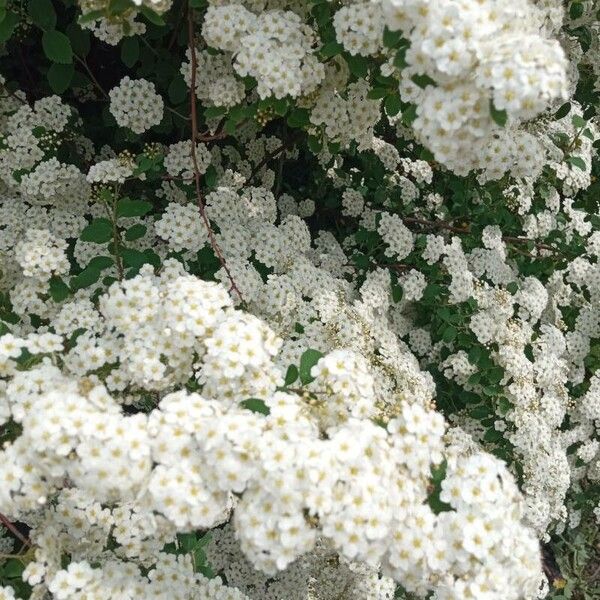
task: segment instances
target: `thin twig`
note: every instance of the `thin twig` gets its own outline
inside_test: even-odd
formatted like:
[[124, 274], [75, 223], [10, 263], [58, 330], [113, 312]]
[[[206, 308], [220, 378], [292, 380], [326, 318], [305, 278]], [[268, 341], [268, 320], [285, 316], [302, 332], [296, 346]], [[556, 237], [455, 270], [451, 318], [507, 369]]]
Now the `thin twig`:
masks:
[[28, 104], [27, 100], [22, 98], [17, 94], [16, 93], [11, 91], [7, 88], [5, 86], [4, 90], [8, 93], [8, 96], [0, 96], [1, 99], [6, 99], [10, 97], [11, 97], [17, 100], [23, 104]]
[[207, 132], [200, 134], [197, 137], [198, 141], [204, 142], [209, 141], [215, 141], [225, 139], [228, 135], [226, 132], [217, 130], [214, 134]]
[[[402, 263], [381, 263], [373, 261], [369, 261], [369, 266], [387, 269], [400, 273], [413, 269], [413, 266]], [[353, 263], [346, 263], [342, 266], [344, 266], [356, 269], [360, 267]]]
[[37, 86], [33, 77], [32, 76], [27, 64], [21, 45], [19, 45], [18, 48], [19, 57], [22, 67], [25, 72], [30, 84], [30, 88], [32, 92], [37, 90]]
[[182, 114], [176, 110], [170, 107], [165, 105], [165, 109], [169, 111], [178, 117], [183, 120], [188, 121], [190, 120], [190, 117], [188, 117]]
[[248, 183], [257, 175], [261, 168], [267, 164], [270, 160], [276, 157], [281, 153], [286, 150], [286, 146], [284, 143], [273, 151], [269, 153], [260, 161], [255, 166], [252, 170], [248, 178]]
[[78, 56], [77, 54], [73, 54], [73, 57], [83, 66], [87, 73], [89, 78], [95, 86], [101, 93], [105, 99], [110, 99], [108, 94], [101, 85], [98, 81], [89, 67], [86, 61]]
[[158, 57], [158, 53], [144, 37], [145, 36], [138, 36], [138, 37], [142, 42], [154, 55]]
[[[471, 233], [471, 228], [468, 226], [458, 227], [446, 221], [431, 221], [424, 219], [412, 217], [404, 217], [402, 221], [406, 224], [416, 224], [431, 228], [432, 229], [442, 229], [461, 234], [467, 234]], [[531, 238], [510, 236], [503, 236], [502, 241], [509, 243], [524, 243], [533, 242], [535, 246], [538, 250], [546, 250], [556, 253], [558, 250], [549, 245], [538, 242]], [[531, 258], [534, 255], [528, 254]]]
[[565, 154], [569, 154], [575, 147], [581, 135], [588, 125], [587, 121], [576, 133], [576, 134], [565, 151]]
[[6, 527], [10, 532], [26, 546], [31, 547], [31, 541], [25, 537], [7, 517], [0, 513], [0, 523]]
[[429, 221], [424, 219], [412, 217], [404, 217], [403, 220], [405, 224], [417, 224], [425, 226], [436, 229], [442, 229], [450, 231], [457, 233], [470, 233], [470, 227], [458, 227], [454, 226], [447, 222], [443, 221]]
[[176, 41], [182, 24], [184, 19], [185, 14], [184, 7], [180, 5], [179, 9], [180, 8], [177, 20], [173, 28], [172, 34], [167, 46], [167, 50], [171, 50]]
[[519, 237], [503, 236], [502, 240], [506, 242], [521, 243], [534, 242], [536, 248], [542, 250], [546, 250], [554, 252], [557, 252], [557, 250], [551, 246], [547, 245], [548, 244], [539, 243], [534, 240], [530, 238], [523, 237]]
[[109, 204], [108, 201], [104, 200], [104, 205], [110, 222], [111, 222], [113, 230], [113, 252], [118, 273], [118, 278], [121, 282], [124, 278], [124, 268], [122, 258], [119, 252], [119, 248], [122, 244], [117, 222], [118, 218], [116, 213], [118, 192], [114, 192], [112, 200], [112, 208]]
[[196, 76], [197, 62], [194, 35], [193, 8], [188, 4], [187, 10], [188, 30], [188, 41], [191, 57], [190, 111], [191, 125], [191, 147], [190, 154], [192, 159], [196, 193], [199, 211], [207, 231], [210, 243], [216, 255], [230, 282], [231, 286], [229, 291], [235, 291], [241, 301], [243, 301], [243, 297], [231, 274], [217, 241], [216, 237], [209, 220], [206, 214], [204, 198], [202, 194], [200, 180], [200, 175], [196, 153], [197, 138], [198, 134], [196, 103]]

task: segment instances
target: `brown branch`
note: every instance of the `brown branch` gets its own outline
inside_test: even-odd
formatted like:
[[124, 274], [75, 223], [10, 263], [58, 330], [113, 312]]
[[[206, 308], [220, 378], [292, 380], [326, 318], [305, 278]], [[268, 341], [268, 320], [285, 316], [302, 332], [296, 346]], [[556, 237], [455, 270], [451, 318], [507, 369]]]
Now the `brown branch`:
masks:
[[536, 248], [542, 250], [546, 250], [554, 252], [557, 252], [557, 250], [551, 246], [546, 244], [536, 242], [534, 239], [522, 237], [503, 236], [503, 241], [508, 242], [517, 243], [521, 243], [534, 242]]
[[197, 62], [194, 36], [193, 9], [188, 3], [187, 10], [188, 32], [188, 41], [191, 57], [190, 113], [191, 123], [191, 149], [190, 154], [192, 159], [194, 174], [195, 188], [199, 211], [207, 231], [210, 243], [216, 255], [230, 282], [230, 292], [235, 291], [241, 301], [243, 301], [243, 297], [231, 274], [217, 241], [216, 237], [206, 213], [205, 201], [201, 190], [200, 175], [196, 153], [196, 149], [198, 133], [196, 102], [196, 78]]
[[32, 94], [37, 90], [37, 86], [33, 77], [32, 76], [27, 64], [21, 45], [19, 45], [18, 48], [19, 59], [30, 85], [30, 90]]
[[457, 233], [470, 233], [470, 227], [456, 227], [445, 221], [431, 221], [419, 218], [411, 217], [404, 217], [403, 220], [405, 224], [417, 224], [436, 229], [442, 229], [450, 231]]
[[250, 174], [247, 180], [249, 182], [257, 175], [261, 168], [267, 164], [271, 159], [278, 157], [282, 153], [287, 150], [291, 148], [295, 140], [293, 138], [288, 140], [271, 152], [265, 155], [265, 157], [255, 165]]
[[261, 161], [259, 161], [252, 170], [248, 178], [249, 183], [258, 173], [262, 167], [266, 165], [269, 161], [279, 155], [283, 151], [285, 150], [285, 146], [283, 143], [282, 145], [266, 155]]
[[[472, 232], [469, 226], [458, 227], [446, 221], [431, 221], [424, 219], [412, 217], [404, 217], [402, 221], [406, 224], [416, 224], [428, 227], [432, 229], [442, 229], [461, 234], [468, 234]], [[509, 243], [524, 243], [533, 242], [535, 246], [538, 250], [547, 250], [555, 253], [560, 251], [547, 244], [537, 242], [532, 238], [508, 236], [503, 236], [502, 241]], [[520, 253], [532, 257], [533, 255], [519, 251], [513, 247], [516, 250]]]
[[73, 58], [82, 65], [91, 81], [96, 88], [101, 92], [105, 99], [109, 100], [110, 98], [108, 94], [101, 85], [91, 70], [86, 61], [74, 53]]
[[171, 50], [176, 41], [185, 16], [185, 11], [181, 5], [177, 20], [173, 28], [172, 36], [169, 41], [167, 46], [167, 50]]
[[[369, 266], [387, 269], [394, 271], [398, 273], [402, 273], [410, 270], [414, 268], [413, 266], [402, 263], [381, 263], [374, 261], [369, 261]], [[342, 266], [349, 267], [355, 269], [359, 268], [356, 264], [352, 263], [346, 263]]]
[[7, 529], [19, 540], [26, 546], [31, 547], [31, 541], [25, 537], [7, 517], [0, 513], [0, 523]]
[[222, 131], [217, 131], [213, 134], [209, 133], [211, 132], [207, 132], [197, 135], [197, 139], [202, 142], [211, 141], [215, 141], [223, 139], [229, 136], [226, 132]]

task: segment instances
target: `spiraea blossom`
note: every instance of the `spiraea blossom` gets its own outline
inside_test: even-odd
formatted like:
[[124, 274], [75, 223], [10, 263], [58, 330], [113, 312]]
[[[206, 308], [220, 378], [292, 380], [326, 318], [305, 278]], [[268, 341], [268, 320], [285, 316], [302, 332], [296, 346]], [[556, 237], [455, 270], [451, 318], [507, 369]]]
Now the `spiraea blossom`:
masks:
[[391, 600], [538, 600], [558, 597], [595, 598], [600, 485], [600, 361], [599, 50], [594, 3], [541, 0], [403, 0], [282, 2], [133, 0], [30, 0], [21, 6], [9, 1], [0, 17], [0, 37], [7, 48], [0, 73], [0, 599]]

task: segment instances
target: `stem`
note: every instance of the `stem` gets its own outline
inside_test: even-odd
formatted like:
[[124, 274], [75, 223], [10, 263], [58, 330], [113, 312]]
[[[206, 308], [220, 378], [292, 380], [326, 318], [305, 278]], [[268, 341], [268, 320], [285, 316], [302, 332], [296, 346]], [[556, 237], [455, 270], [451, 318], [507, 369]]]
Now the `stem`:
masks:
[[151, 45], [143, 36], [138, 36], [138, 40], [139, 38], [145, 46], [156, 56], [158, 56], [158, 53]]
[[196, 98], [196, 76], [197, 64], [196, 51], [194, 37], [193, 8], [188, 4], [187, 10], [188, 32], [188, 41], [191, 57], [190, 111], [191, 127], [191, 148], [190, 153], [193, 165], [195, 186], [197, 201], [200, 214], [206, 228], [211, 246], [216, 255], [230, 282], [230, 292], [235, 291], [241, 301], [243, 301], [243, 297], [231, 274], [217, 241], [216, 237], [206, 213], [205, 206], [205, 202], [201, 191], [200, 176], [196, 153], [197, 138], [198, 132], [197, 121]]
[[433, 228], [439, 229], [443, 229], [457, 233], [470, 233], [470, 227], [457, 227], [452, 225], [447, 222], [443, 221], [429, 221], [424, 219], [412, 217], [403, 218], [404, 223], [409, 224], [417, 224], [422, 225]]
[[0, 513], [0, 523], [5, 527], [19, 540], [26, 546], [31, 547], [31, 541], [25, 537], [15, 526], [7, 517]]
[[124, 278], [124, 269], [122, 259], [119, 252], [119, 248], [122, 244], [121, 238], [117, 223], [117, 201], [118, 191], [113, 194], [112, 208], [107, 201], [104, 202], [108, 217], [111, 222], [113, 229], [113, 254], [115, 258], [115, 264], [117, 268], [118, 278], [121, 282]]
[[[412, 217], [404, 217], [402, 221], [406, 224], [416, 224], [425, 226], [434, 229], [442, 229], [461, 234], [468, 234], [472, 232], [469, 226], [459, 227], [453, 225], [446, 221], [431, 221], [424, 219]], [[535, 246], [538, 250], [547, 250], [555, 253], [559, 251], [552, 246], [542, 243], [537, 242], [532, 238], [509, 236], [503, 236], [502, 241], [509, 243], [523, 243], [534, 242]], [[531, 254], [527, 254], [528, 256], [532, 256]]]
[[570, 152], [575, 146], [583, 131], [587, 128], [588, 124], [587, 122], [577, 131], [575, 136], [569, 145], [566, 149], [565, 153], [569, 155]]
[[191, 119], [174, 109], [170, 107], [165, 105], [165, 109], [169, 111], [180, 118], [185, 121], [189, 121]]
[[262, 167], [266, 165], [269, 161], [285, 151], [287, 145], [283, 144], [282, 145], [266, 155], [252, 170], [248, 178], [249, 183], [258, 173]]
[[96, 78], [85, 60], [80, 57], [76, 54], [73, 54], [74, 59], [81, 64], [85, 70], [88, 76], [94, 85], [101, 93], [105, 99], [109, 100], [110, 98], [107, 92], [103, 88]]

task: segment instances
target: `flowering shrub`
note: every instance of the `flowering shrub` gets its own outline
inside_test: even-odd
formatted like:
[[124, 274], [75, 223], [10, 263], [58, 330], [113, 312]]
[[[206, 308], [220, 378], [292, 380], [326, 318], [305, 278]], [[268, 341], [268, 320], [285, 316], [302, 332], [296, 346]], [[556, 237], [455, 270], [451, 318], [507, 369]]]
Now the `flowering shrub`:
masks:
[[440, 600], [598, 599], [600, 498], [600, 161], [600, 46], [597, 8], [591, 0], [381, 0], [340, 2], [325, 0], [3, 0], [0, 11], [0, 384], [0, 599], [170, 599], [375, 600], [421, 598]]

